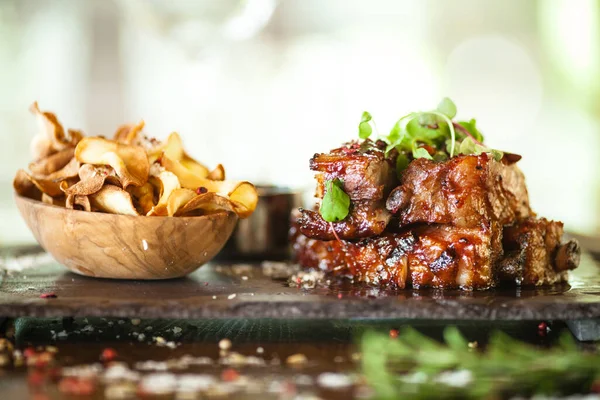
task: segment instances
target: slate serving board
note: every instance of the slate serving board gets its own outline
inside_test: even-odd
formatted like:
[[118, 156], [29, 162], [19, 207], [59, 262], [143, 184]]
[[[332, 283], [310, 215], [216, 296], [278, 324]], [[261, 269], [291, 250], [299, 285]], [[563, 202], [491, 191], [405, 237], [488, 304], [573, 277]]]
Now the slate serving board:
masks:
[[[508, 288], [474, 292], [411, 289], [392, 291], [338, 282], [309, 289], [288, 284], [288, 280], [266, 275], [261, 263], [247, 264], [208, 264], [186, 278], [164, 281], [120, 281], [88, 278], [73, 274], [57, 263], [47, 258], [38, 265], [21, 272], [0, 271], [0, 317], [28, 316], [35, 317], [82, 316], [145, 318], [188, 318], [363, 319], [493, 320], [567, 320], [600, 319], [600, 265], [585, 254], [580, 267], [571, 274], [569, 285], [535, 288]], [[39, 298], [43, 293], [55, 293], [56, 298]], [[6, 267], [10, 262], [5, 258], [2, 264]]]

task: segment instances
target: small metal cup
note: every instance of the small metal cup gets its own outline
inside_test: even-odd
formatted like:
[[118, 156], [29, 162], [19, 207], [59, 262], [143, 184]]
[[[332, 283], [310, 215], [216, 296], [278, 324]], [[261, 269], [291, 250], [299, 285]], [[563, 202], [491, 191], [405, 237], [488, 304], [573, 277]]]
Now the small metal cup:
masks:
[[228, 259], [233, 260], [245, 259], [252, 260], [262, 259], [267, 260], [282, 260], [290, 257], [290, 246], [288, 238], [288, 233], [290, 226], [290, 213], [303, 205], [303, 191], [281, 187], [265, 185], [257, 185], [259, 199], [256, 210], [249, 218], [239, 221], [234, 233], [217, 257], [222, 260]]

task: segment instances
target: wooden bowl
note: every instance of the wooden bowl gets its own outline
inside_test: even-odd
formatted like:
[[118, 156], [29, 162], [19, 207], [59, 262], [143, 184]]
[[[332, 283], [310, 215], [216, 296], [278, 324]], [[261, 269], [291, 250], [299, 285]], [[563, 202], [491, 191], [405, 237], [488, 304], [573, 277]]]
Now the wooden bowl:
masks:
[[20, 212], [39, 244], [57, 260], [75, 273], [87, 276], [118, 279], [139, 279], [152, 280], [182, 277], [192, 272], [213, 258], [223, 247], [235, 228], [237, 217], [234, 213], [224, 212], [205, 216], [185, 217], [155, 217], [119, 215], [73, 210], [46, 204], [42, 202], [15, 195], [15, 200]]

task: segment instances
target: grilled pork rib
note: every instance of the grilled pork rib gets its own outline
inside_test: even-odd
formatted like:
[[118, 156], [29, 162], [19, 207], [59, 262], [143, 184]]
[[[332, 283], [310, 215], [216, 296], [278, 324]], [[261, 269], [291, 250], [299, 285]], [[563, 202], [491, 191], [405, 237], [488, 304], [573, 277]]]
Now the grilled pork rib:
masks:
[[332, 240], [336, 238], [333, 232], [334, 228], [338, 238], [349, 240], [370, 237], [381, 234], [385, 229], [391, 219], [391, 215], [385, 208], [385, 202], [382, 200], [377, 201], [361, 200], [352, 202], [350, 211], [348, 216], [342, 221], [330, 224], [322, 218], [318, 211], [301, 210], [301, 216], [299, 220], [300, 228], [303, 234], [314, 239], [325, 240]]
[[567, 280], [567, 270], [576, 268], [579, 262], [579, 247], [575, 241], [561, 243], [563, 231], [562, 223], [536, 218], [530, 207], [524, 175], [514, 163], [515, 157], [505, 157], [498, 162], [488, 152], [477, 155], [459, 155], [442, 162], [419, 158], [411, 161], [402, 173], [399, 187], [394, 169], [396, 153], [386, 157], [384, 143], [367, 141], [361, 144], [352, 143], [327, 154], [316, 154], [311, 161], [311, 169], [317, 171], [317, 197], [323, 197], [325, 181], [338, 178], [343, 181], [343, 188], [351, 200], [349, 215], [342, 221], [333, 224], [324, 221], [318, 211], [301, 210], [294, 220], [290, 233], [296, 259], [304, 267], [320, 269], [335, 275], [348, 276], [358, 281], [391, 287], [485, 289], [504, 283], [533, 286], [563, 282]]
[[395, 158], [397, 153], [393, 152], [386, 156], [385, 151], [386, 143], [382, 141], [374, 142], [366, 139], [363, 143], [351, 142], [341, 147], [324, 154], [315, 154], [310, 161], [310, 169], [316, 172], [315, 177], [317, 181], [316, 198], [323, 198], [326, 180], [340, 179], [343, 184], [343, 190], [347, 193], [351, 200], [366, 200], [373, 201], [385, 199], [397, 183], [395, 167]]
[[544, 218], [528, 218], [504, 229], [503, 243], [506, 255], [499, 265], [498, 272], [499, 279], [503, 281], [512, 281], [518, 284], [529, 285], [543, 285], [566, 281], [568, 270], [574, 269], [579, 265], [580, 249], [577, 241], [571, 240], [565, 243], [561, 243], [563, 232], [563, 223], [555, 221], [549, 221]]
[[381, 141], [375, 142], [367, 140], [361, 143], [353, 142], [325, 154], [315, 154], [310, 162], [310, 168], [317, 172], [315, 176], [317, 183], [316, 197], [320, 198], [324, 197], [324, 188], [326, 180], [340, 179], [344, 190], [349, 196], [352, 202], [349, 214], [343, 221], [331, 224], [322, 219], [321, 215], [317, 211], [303, 210], [300, 224], [302, 233], [309, 237], [322, 240], [331, 240], [337, 237], [348, 240], [356, 239], [380, 235], [389, 223], [391, 215], [385, 208], [385, 200], [393, 187], [397, 184], [395, 165], [396, 151], [392, 152], [386, 156], [385, 151], [386, 143]]
[[403, 173], [401, 185], [394, 189], [389, 196], [386, 203], [387, 209], [397, 217], [400, 226], [416, 223], [425, 223], [450, 224], [460, 227], [476, 227], [482, 224], [489, 225], [493, 220], [503, 226], [533, 215], [529, 205], [528, 195], [524, 176], [515, 164], [508, 165], [502, 162], [496, 161], [487, 152], [480, 155], [461, 155], [439, 163], [422, 158], [412, 161]]
[[[541, 285], [566, 281], [566, 270], [575, 268], [578, 264], [579, 248], [573, 241], [561, 245], [562, 223], [532, 218], [504, 230], [508, 233], [504, 238], [505, 257], [501, 235], [492, 236], [477, 228], [459, 228], [447, 225], [420, 225], [394, 233], [387, 232], [377, 237], [365, 239], [357, 242], [341, 241], [323, 241], [307, 238], [294, 227], [291, 231], [294, 251], [298, 262], [305, 267], [316, 268], [336, 275], [350, 276], [357, 281], [399, 288], [410, 286], [414, 288], [458, 288], [469, 290], [490, 288], [501, 282], [526, 285]], [[502, 232], [498, 228], [493, 232]]]

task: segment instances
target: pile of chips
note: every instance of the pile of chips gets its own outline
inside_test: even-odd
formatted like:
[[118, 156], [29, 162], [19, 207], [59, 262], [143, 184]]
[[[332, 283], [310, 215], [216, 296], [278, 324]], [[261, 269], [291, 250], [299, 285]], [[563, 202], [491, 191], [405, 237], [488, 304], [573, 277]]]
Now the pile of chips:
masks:
[[85, 137], [81, 131], [70, 129], [66, 132], [53, 113], [41, 111], [35, 102], [30, 109], [38, 120], [40, 132], [33, 139], [31, 149], [34, 160], [26, 170], [18, 170], [12, 186], [19, 195], [66, 208], [139, 216], [195, 216], [224, 211], [234, 212], [241, 218], [247, 218], [255, 210], [258, 199], [256, 188], [250, 182], [226, 180], [224, 167], [219, 164], [213, 171], [192, 158], [184, 151], [180, 136], [174, 132], [163, 142], [143, 134], [144, 122], [119, 127], [112, 140], [101, 137]]

